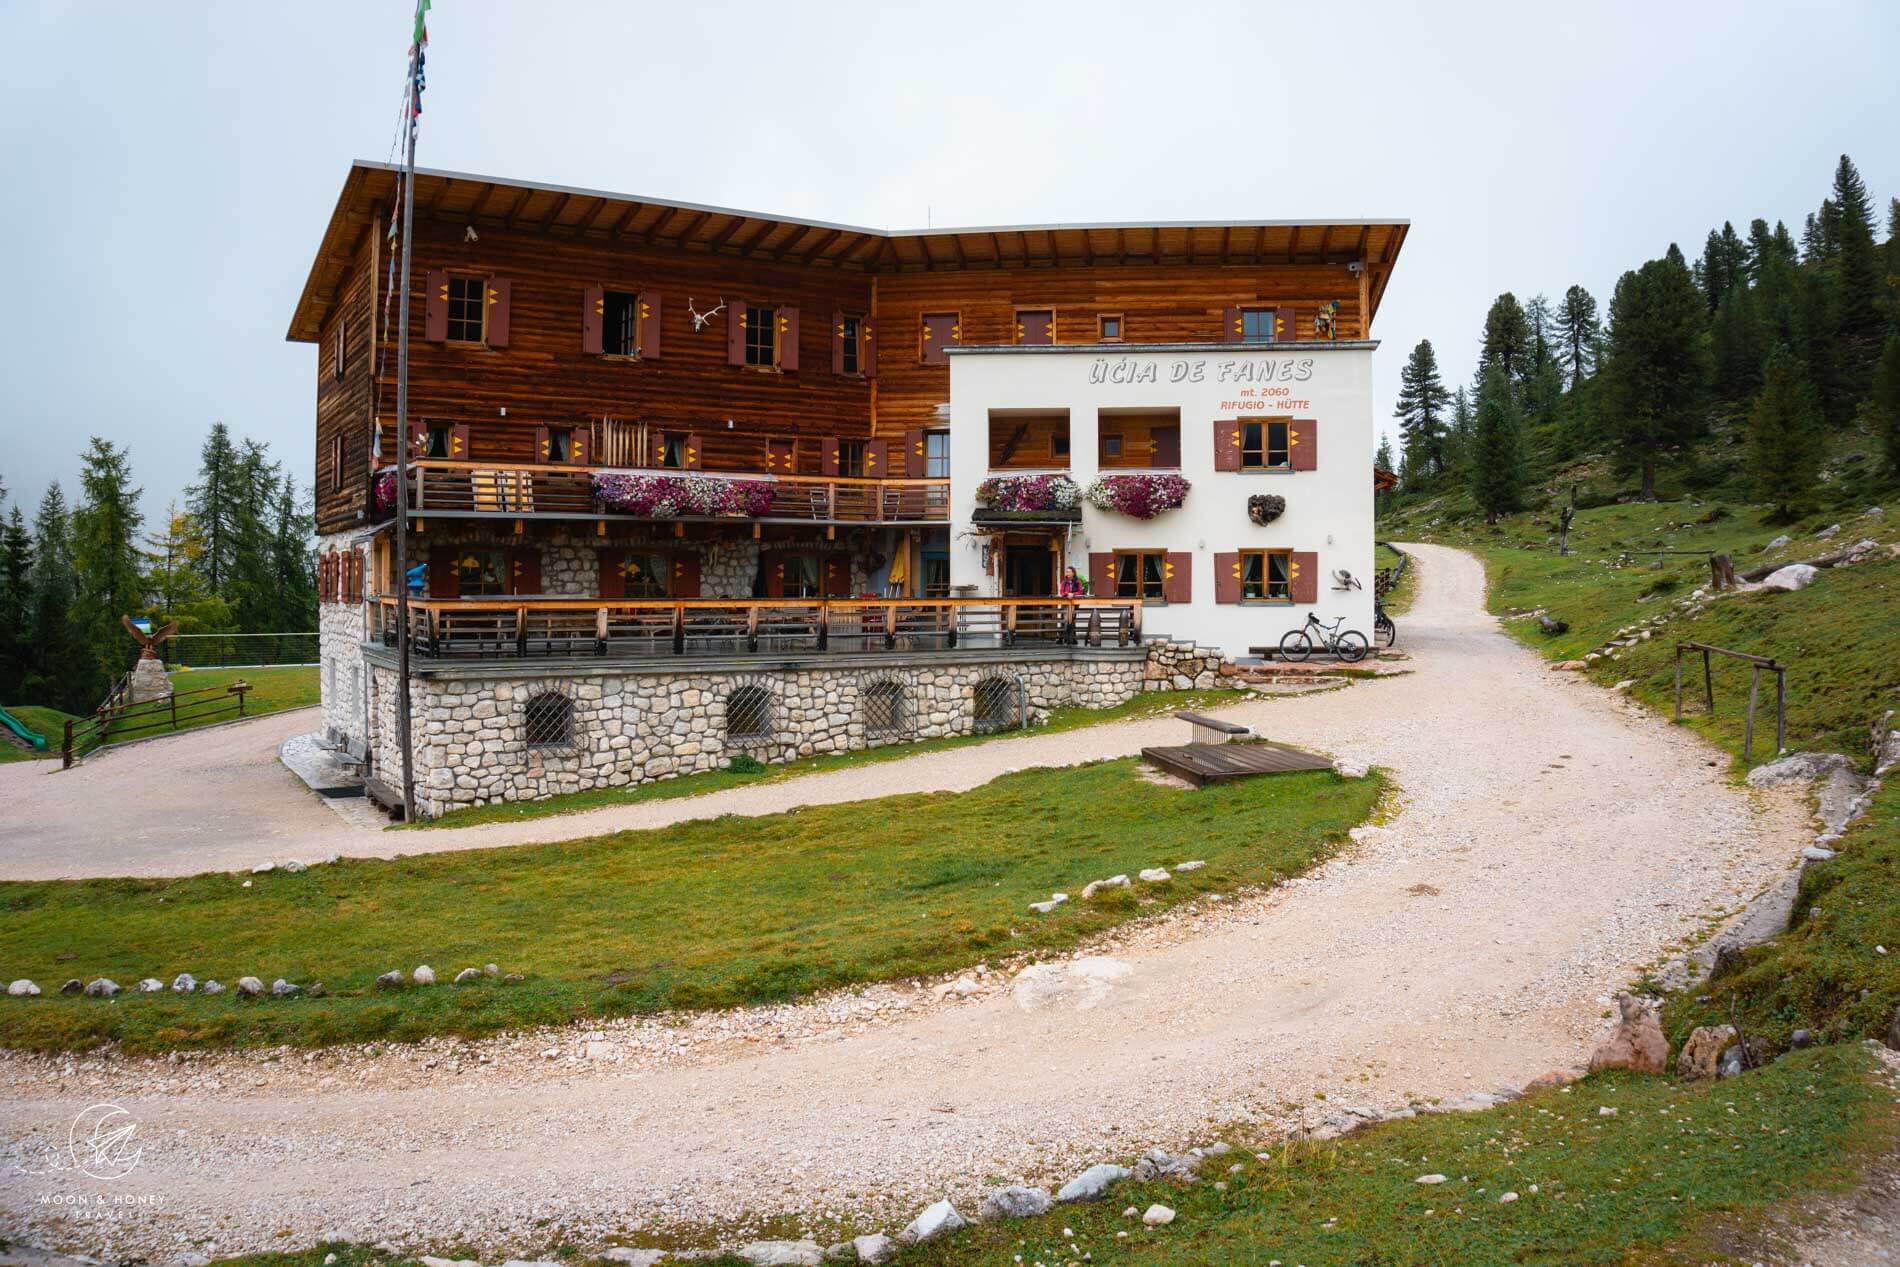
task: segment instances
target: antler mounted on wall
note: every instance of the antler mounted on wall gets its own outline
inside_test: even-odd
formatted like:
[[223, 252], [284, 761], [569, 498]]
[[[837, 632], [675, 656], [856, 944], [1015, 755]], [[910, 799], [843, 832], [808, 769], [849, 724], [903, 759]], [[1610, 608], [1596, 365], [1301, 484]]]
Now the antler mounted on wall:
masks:
[[699, 312], [694, 305], [694, 299], [689, 297], [688, 308], [694, 324], [694, 328], [696, 332], [702, 329], [712, 317], [724, 310], [726, 306], [722, 297], [716, 306], [703, 313]]

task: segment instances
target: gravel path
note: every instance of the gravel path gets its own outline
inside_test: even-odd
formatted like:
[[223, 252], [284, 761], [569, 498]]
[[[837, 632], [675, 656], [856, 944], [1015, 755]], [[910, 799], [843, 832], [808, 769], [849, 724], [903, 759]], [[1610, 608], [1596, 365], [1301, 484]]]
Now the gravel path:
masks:
[[[1131, 969], [1033, 1008], [995, 973], [969, 999], [939, 999], [922, 985], [881, 987], [786, 1008], [397, 1049], [141, 1062], [0, 1056], [0, 1138], [29, 1169], [43, 1168], [81, 1108], [112, 1099], [139, 1121], [146, 1152], [136, 1173], [114, 1183], [16, 1171], [0, 1187], [0, 1230], [102, 1252], [175, 1252], [189, 1241], [217, 1254], [339, 1237], [538, 1251], [562, 1237], [584, 1246], [646, 1227], [794, 1212], [890, 1226], [947, 1191], [965, 1200], [990, 1177], [1058, 1179], [1079, 1162], [1204, 1141], [1217, 1122], [1293, 1123], [1314, 1098], [1386, 1108], [1507, 1086], [1583, 1061], [1615, 988], [1718, 910], [1735, 908], [1792, 865], [1804, 840], [1802, 807], [1733, 786], [1716, 750], [1519, 649], [1482, 612], [1482, 570], [1469, 555], [1420, 546], [1422, 594], [1401, 630], [1418, 672], [1338, 692], [1229, 709], [1273, 736], [1392, 768], [1405, 794], [1401, 816], [1310, 878], [1129, 930], [1094, 948]], [[976, 784], [1005, 766], [1124, 753], [1156, 726], [1125, 725], [968, 749], [772, 788], [775, 803]], [[159, 1197], [162, 1203], [78, 1219], [39, 1200], [83, 1193]], [[640, 808], [667, 816], [706, 811], [709, 799]]]

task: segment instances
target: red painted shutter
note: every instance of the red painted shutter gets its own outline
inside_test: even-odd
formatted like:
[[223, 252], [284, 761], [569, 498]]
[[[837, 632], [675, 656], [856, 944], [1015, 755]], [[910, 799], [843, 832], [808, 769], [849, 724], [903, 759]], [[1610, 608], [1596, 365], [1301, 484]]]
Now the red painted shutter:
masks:
[[669, 581], [668, 596], [676, 598], [697, 598], [701, 596], [701, 557], [695, 552], [681, 552], [673, 556], [671, 575]]
[[1167, 552], [1163, 572], [1163, 597], [1170, 603], [1189, 603], [1192, 595], [1191, 574], [1192, 553], [1187, 552]]
[[1290, 561], [1289, 592], [1292, 601], [1297, 604], [1313, 604], [1317, 602], [1319, 577], [1318, 552], [1304, 551], [1291, 552]]
[[460, 593], [459, 586], [458, 550], [451, 546], [436, 546], [430, 548], [428, 567], [428, 593], [431, 598], [458, 598]]
[[360, 552], [352, 551], [349, 555], [351, 580], [350, 584], [351, 602], [361, 603], [364, 598], [364, 590], [365, 558]]
[[781, 370], [794, 371], [799, 370], [799, 358], [798, 349], [800, 329], [798, 308], [794, 306], [782, 306], [777, 309], [779, 364]]
[[796, 473], [796, 459], [795, 442], [787, 439], [767, 439], [765, 446], [765, 468], [767, 473], [777, 475], [790, 475]]
[[1274, 342], [1291, 342], [1297, 339], [1296, 311], [1292, 306], [1276, 308], [1274, 338]]
[[845, 372], [844, 363], [846, 342], [844, 325], [845, 315], [842, 310], [834, 310], [832, 317], [832, 337], [831, 341], [832, 371], [834, 375], [841, 375]]
[[620, 599], [626, 596], [625, 577], [622, 571], [624, 552], [617, 549], [602, 549], [597, 552], [598, 564], [598, 596], [607, 599]]
[[1242, 558], [1239, 552], [1218, 552], [1214, 554], [1215, 598], [1216, 604], [1239, 604], [1242, 596]]
[[767, 596], [773, 598], [784, 598], [784, 559], [781, 551], [764, 551], [760, 557], [765, 574]]
[[1115, 555], [1111, 552], [1091, 552], [1088, 556], [1088, 574], [1090, 595], [1098, 597], [1113, 597], [1115, 588], [1113, 581]]
[[903, 448], [903, 473], [910, 478], [923, 478], [927, 469], [925, 432], [921, 429], [909, 429], [904, 433]]
[[533, 595], [542, 593], [541, 556], [537, 549], [516, 549], [511, 552], [511, 593], [522, 595]]
[[727, 356], [729, 364], [743, 366], [745, 362], [745, 352], [747, 309], [747, 300], [736, 299], [729, 302], [727, 310]]
[[441, 342], [447, 341], [448, 275], [445, 271], [430, 271], [427, 275], [425, 285], [425, 340]]
[[636, 296], [637, 310], [637, 324], [636, 335], [638, 354], [645, 359], [653, 359], [661, 357], [662, 307], [660, 292], [654, 291], [642, 291]]
[[329, 551], [319, 555], [318, 575], [320, 602], [332, 602], [330, 583], [330, 568], [331, 556]]
[[1151, 432], [1151, 445], [1150, 464], [1157, 467], [1178, 468], [1181, 464], [1180, 430], [1177, 425], [1157, 426]]
[[1228, 307], [1223, 310], [1222, 320], [1223, 342], [1242, 342], [1244, 329], [1242, 311], [1239, 307]]
[[1241, 469], [1242, 450], [1241, 441], [1241, 422], [1237, 419], [1224, 419], [1213, 422], [1214, 452], [1214, 470], [1219, 471], [1237, 471]]
[[1018, 312], [1015, 329], [1017, 343], [1025, 345], [1049, 345], [1054, 343], [1054, 314], [1052, 310], [1034, 310]]
[[851, 579], [849, 561], [846, 556], [833, 554], [824, 556], [824, 592], [827, 597], [849, 597], [851, 593], [850, 585]]
[[576, 465], [586, 465], [589, 461], [590, 428], [585, 427], [571, 429], [569, 443], [569, 461]]
[[1293, 419], [1289, 426], [1290, 452], [1290, 466], [1293, 471], [1317, 470], [1317, 422], [1312, 419]]
[[511, 282], [506, 279], [490, 277], [485, 282], [485, 298], [486, 312], [485, 337], [486, 345], [492, 348], [504, 348], [509, 345], [510, 331], [510, 310]]
[[465, 461], [470, 460], [470, 427], [465, 424], [457, 424], [450, 429], [448, 455], [452, 460]]
[[892, 475], [888, 442], [881, 440], [866, 441], [864, 453], [864, 464], [863, 475], [867, 478], [884, 478]]
[[690, 433], [685, 436], [682, 452], [682, 469], [699, 470], [703, 465], [703, 439], [698, 433]]
[[860, 339], [859, 354], [860, 371], [866, 379], [875, 379], [877, 375], [877, 346], [874, 335], [875, 324], [868, 316], [859, 320]]
[[599, 355], [604, 352], [604, 287], [596, 285], [584, 289], [583, 304], [582, 349], [584, 354]]
[[821, 466], [822, 474], [827, 477], [837, 477], [840, 472], [840, 455], [841, 441], [839, 437], [831, 436], [821, 440]]
[[550, 432], [549, 428], [543, 426], [535, 428], [534, 435], [534, 461], [541, 463], [546, 463], [550, 461], [551, 455]]
[[427, 453], [428, 445], [428, 428], [422, 422], [412, 421], [410, 425], [410, 449], [409, 456], [412, 461], [422, 458]]

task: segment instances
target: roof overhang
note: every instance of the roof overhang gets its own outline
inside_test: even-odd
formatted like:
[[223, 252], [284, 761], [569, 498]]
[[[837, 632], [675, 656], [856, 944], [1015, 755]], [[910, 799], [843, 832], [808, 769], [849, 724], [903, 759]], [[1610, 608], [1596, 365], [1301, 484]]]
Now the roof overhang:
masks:
[[[881, 274], [968, 269], [1130, 264], [1263, 266], [1362, 264], [1367, 272], [1370, 323], [1410, 225], [1403, 219], [1183, 221], [1022, 225], [892, 231], [589, 189], [419, 168], [415, 180], [415, 217], [483, 229], [524, 230], [565, 238], [675, 248], [745, 260]], [[350, 166], [286, 335], [292, 341], [314, 342], [367, 232], [382, 231], [394, 206], [400, 168], [360, 159]]]

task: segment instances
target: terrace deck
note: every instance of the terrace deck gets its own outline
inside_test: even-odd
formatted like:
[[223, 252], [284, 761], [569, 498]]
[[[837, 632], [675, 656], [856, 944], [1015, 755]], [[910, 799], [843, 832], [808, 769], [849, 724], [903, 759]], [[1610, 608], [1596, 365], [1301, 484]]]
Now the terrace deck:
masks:
[[1143, 759], [1155, 767], [1200, 787], [1212, 783], [1290, 771], [1330, 769], [1333, 763], [1327, 758], [1295, 748], [1271, 743], [1235, 743], [1145, 747], [1142, 751]]

